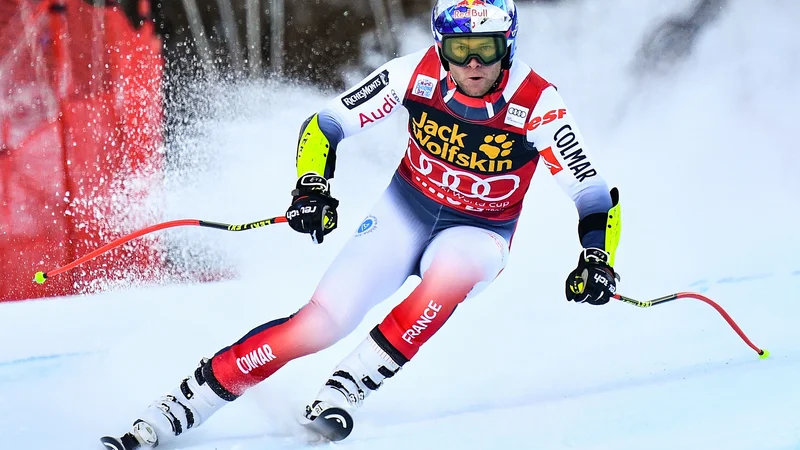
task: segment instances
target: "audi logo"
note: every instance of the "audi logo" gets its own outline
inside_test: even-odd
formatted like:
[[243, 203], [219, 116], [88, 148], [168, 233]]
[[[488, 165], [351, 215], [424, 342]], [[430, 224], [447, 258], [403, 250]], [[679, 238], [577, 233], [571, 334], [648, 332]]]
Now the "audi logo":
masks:
[[428, 157], [419, 150], [418, 164], [414, 164], [414, 160], [411, 150], [416, 145], [409, 139], [406, 155], [411, 166], [433, 184], [441, 188], [448, 188], [466, 198], [477, 199], [488, 202], [495, 202], [504, 200], [510, 197], [520, 186], [520, 179], [517, 175], [507, 174], [489, 177], [482, 177], [472, 173], [453, 169], [439, 161]]
[[527, 112], [523, 110], [517, 108], [511, 107], [509, 107], [509, 114], [523, 119], [527, 117]]

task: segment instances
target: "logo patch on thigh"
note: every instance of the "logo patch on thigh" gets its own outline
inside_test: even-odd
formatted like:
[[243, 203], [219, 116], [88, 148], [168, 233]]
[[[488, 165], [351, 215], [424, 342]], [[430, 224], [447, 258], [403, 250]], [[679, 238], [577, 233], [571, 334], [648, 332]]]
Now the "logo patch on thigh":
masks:
[[370, 215], [366, 217], [362, 223], [359, 226], [355, 235], [356, 237], [364, 235], [370, 233], [376, 229], [378, 221], [375, 216]]

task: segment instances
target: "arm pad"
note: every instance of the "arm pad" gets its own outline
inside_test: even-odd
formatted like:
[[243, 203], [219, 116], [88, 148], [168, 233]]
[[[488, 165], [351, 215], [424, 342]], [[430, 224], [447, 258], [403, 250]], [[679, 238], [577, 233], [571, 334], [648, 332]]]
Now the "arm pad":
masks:
[[579, 221], [578, 228], [579, 238], [582, 242], [584, 237], [588, 232], [603, 230], [605, 234], [604, 250], [608, 253], [609, 257], [608, 261], [608, 265], [613, 267], [615, 260], [615, 255], [620, 236], [621, 228], [621, 212], [619, 202], [619, 193], [617, 187], [611, 189], [610, 193], [612, 202], [612, 206], [607, 213], [598, 213], [590, 214]]
[[320, 127], [318, 114], [314, 114], [302, 124], [297, 147], [296, 162], [297, 174], [298, 178], [307, 173], [312, 172], [329, 179], [333, 178], [336, 156], [335, 148]]

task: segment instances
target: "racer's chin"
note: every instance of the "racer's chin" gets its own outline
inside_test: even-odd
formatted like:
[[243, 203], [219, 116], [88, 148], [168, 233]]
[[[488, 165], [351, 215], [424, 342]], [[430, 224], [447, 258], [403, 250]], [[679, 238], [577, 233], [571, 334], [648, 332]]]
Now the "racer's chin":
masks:
[[482, 97], [489, 91], [499, 76], [501, 69], [501, 64], [497, 63], [490, 66], [485, 66], [478, 63], [474, 58], [466, 67], [460, 67], [450, 64], [450, 71], [455, 82], [466, 95], [473, 97]]

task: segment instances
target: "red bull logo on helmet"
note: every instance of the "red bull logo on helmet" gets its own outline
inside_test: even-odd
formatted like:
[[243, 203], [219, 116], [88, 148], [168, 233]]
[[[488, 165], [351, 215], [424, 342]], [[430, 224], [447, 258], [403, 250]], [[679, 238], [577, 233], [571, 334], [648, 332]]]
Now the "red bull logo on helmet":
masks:
[[486, 4], [484, 0], [464, 0], [457, 3], [456, 4], [457, 8], [459, 6], [467, 7], [478, 6], [485, 6]]
[[475, 18], [484, 18], [488, 17], [488, 10], [486, 7], [486, 3], [482, 0], [466, 0], [457, 3], [452, 15], [454, 19]]
[[470, 18], [483, 18], [488, 17], [488, 10], [485, 8], [478, 9], [474, 8], [469, 8], [465, 11], [460, 11], [458, 10], [454, 11], [453, 16], [455, 19]]

